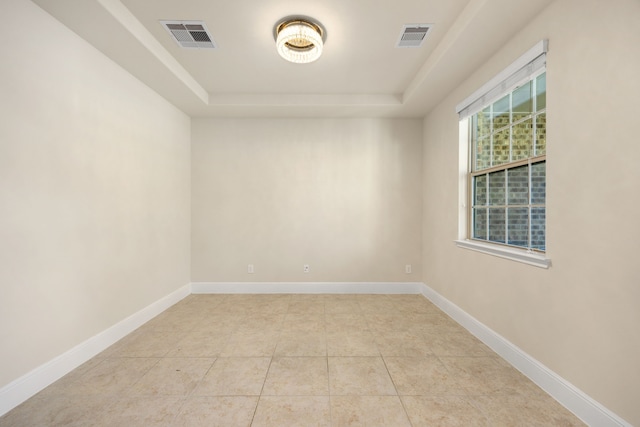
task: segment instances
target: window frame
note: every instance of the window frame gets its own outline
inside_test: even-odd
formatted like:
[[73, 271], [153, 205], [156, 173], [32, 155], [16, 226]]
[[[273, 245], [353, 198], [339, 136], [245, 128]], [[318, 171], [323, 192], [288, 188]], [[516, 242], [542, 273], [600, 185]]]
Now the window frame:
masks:
[[[467, 173], [468, 179], [467, 188], [469, 189], [468, 193], [467, 224], [467, 238], [473, 241], [484, 242], [488, 244], [495, 244], [527, 251], [537, 253], [545, 254], [547, 250], [543, 250], [531, 247], [526, 248], [518, 245], [509, 244], [507, 238], [505, 243], [473, 237], [473, 210], [477, 206], [474, 202], [475, 194], [475, 188], [473, 184], [473, 179], [478, 176], [487, 175], [504, 170], [508, 177], [508, 170], [528, 165], [529, 169], [529, 175], [528, 179], [529, 185], [528, 203], [515, 205], [506, 202], [505, 205], [494, 205], [486, 204], [486, 209], [493, 208], [503, 208], [508, 212], [508, 208], [525, 208], [529, 209], [528, 218], [529, 218], [528, 225], [529, 229], [528, 234], [529, 244], [531, 240], [531, 209], [542, 207], [546, 209], [546, 196], [544, 205], [531, 202], [531, 171], [532, 165], [539, 163], [546, 163], [546, 154], [503, 164], [478, 171], [471, 171]], [[505, 224], [508, 237], [508, 219]], [[504, 196], [508, 199], [508, 194]], [[489, 227], [489, 221], [486, 226]]]
[[[536, 208], [546, 208], [546, 199], [544, 204], [533, 203], [532, 166], [539, 163], [545, 163], [546, 170], [546, 143], [544, 153], [538, 156], [537, 151], [538, 147], [537, 142], [538, 118], [543, 115], [546, 117], [546, 105], [541, 109], [537, 104], [537, 83], [542, 75], [546, 75], [546, 67], [542, 67], [517, 84], [503, 95], [500, 99], [509, 98], [509, 115], [507, 124], [494, 129], [493, 117], [497, 114], [493, 109], [489, 109], [490, 131], [485, 137], [493, 148], [494, 135], [509, 130], [509, 160], [496, 165], [490, 164], [478, 169], [480, 158], [478, 152], [480, 139], [473, 128], [478, 119], [477, 116], [496, 103], [485, 106], [470, 116], [469, 125], [469, 148], [470, 158], [468, 175], [469, 179], [468, 188], [468, 239], [486, 242], [492, 244], [499, 244], [545, 254], [546, 250], [533, 247], [532, 210]], [[478, 205], [475, 199], [477, 188], [474, 184], [474, 178], [481, 176], [487, 176], [503, 170], [505, 175], [504, 187], [505, 193], [504, 205], [491, 205], [489, 197], [490, 179], [487, 179], [487, 199], [484, 205]], [[482, 238], [475, 235], [474, 210], [486, 209], [487, 214], [492, 209], [504, 209], [505, 241], [501, 242], [490, 239], [490, 233], [492, 222], [487, 219], [486, 230], [486, 238]], [[512, 204], [509, 199], [509, 170], [528, 165], [527, 187], [527, 203]], [[527, 246], [510, 243], [509, 214], [509, 209], [527, 209]], [[514, 129], [527, 121], [531, 121], [531, 154], [525, 158], [513, 160], [514, 152]], [[526, 85], [530, 85], [531, 111], [514, 121], [514, 111], [513, 98], [516, 91]], [[493, 149], [489, 154], [489, 163], [493, 162]], [[546, 118], [545, 120], [545, 135], [546, 133]]]
[[[508, 170], [525, 165], [529, 165], [529, 182], [531, 182], [531, 168], [533, 164], [544, 162], [546, 167], [546, 153], [512, 161], [511, 152], [511, 136], [509, 147], [510, 154], [508, 162], [498, 165], [493, 165], [481, 170], [476, 170], [476, 159], [475, 152], [477, 144], [472, 141], [471, 136], [472, 117], [491, 104], [507, 95], [511, 97], [514, 90], [546, 72], [546, 63], [547, 41], [543, 39], [508, 67], [488, 82], [457, 106], [456, 111], [460, 114], [459, 127], [459, 145], [460, 149], [459, 168], [459, 222], [458, 239], [454, 241], [458, 247], [516, 261], [543, 268], [550, 268], [551, 260], [547, 258], [545, 237], [545, 250], [531, 249], [531, 188], [529, 188], [528, 202], [526, 206], [529, 210], [528, 248], [510, 244], [506, 234], [504, 243], [489, 240], [489, 234], [486, 239], [473, 238], [474, 177], [485, 175], [497, 171], [505, 170], [505, 183], [508, 182]], [[510, 102], [509, 115], [509, 125], [502, 126], [500, 130], [512, 129], [514, 125], [527, 121], [530, 117], [518, 119], [515, 123], [511, 120], [513, 112]], [[546, 108], [531, 112], [530, 119], [546, 112]], [[508, 201], [505, 197], [505, 217], [509, 206]], [[508, 230], [508, 220], [505, 219], [505, 234]], [[535, 147], [535, 125], [532, 147]], [[487, 198], [486, 208], [487, 212], [490, 206]]]

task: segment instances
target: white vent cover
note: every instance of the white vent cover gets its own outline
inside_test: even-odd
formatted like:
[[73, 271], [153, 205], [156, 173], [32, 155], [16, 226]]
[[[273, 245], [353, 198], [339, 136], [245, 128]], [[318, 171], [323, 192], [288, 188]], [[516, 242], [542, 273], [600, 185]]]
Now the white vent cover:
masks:
[[414, 48], [421, 47], [427, 36], [430, 30], [431, 26], [430, 24], [410, 24], [408, 25], [404, 25], [397, 43], [396, 47], [401, 48]]
[[168, 21], [164, 20], [160, 22], [167, 31], [171, 34], [173, 39], [183, 48], [216, 48], [215, 42], [208, 31], [203, 21]]

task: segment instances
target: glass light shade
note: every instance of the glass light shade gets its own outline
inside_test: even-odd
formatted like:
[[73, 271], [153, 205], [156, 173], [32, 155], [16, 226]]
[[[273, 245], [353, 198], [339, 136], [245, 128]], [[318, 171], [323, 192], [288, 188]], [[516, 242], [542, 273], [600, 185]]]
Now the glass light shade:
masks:
[[323, 47], [322, 36], [317, 26], [305, 21], [293, 21], [289, 23], [283, 23], [278, 30], [276, 42], [278, 53], [285, 59], [291, 62], [298, 63], [309, 63], [315, 61], [321, 56]]

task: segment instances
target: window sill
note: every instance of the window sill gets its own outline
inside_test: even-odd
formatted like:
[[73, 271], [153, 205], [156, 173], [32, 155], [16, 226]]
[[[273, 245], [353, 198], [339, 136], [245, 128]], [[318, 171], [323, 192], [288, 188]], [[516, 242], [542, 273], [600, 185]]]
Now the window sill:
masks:
[[494, 245], [470, 240], [456, 240], [455, 242], [456, 246], [467, 249], [523, 263], [542, 268], [547, 269], [551, 266], [551, 260], [547, 258], [542, 254], [534, 253], [523, 250], [498, 245]]

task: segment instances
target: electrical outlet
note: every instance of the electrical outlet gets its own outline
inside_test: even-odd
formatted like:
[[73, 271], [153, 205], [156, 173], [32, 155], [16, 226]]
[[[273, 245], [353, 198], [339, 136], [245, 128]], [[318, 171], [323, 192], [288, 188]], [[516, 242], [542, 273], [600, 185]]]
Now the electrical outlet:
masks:
[[309, 273], [310, 271], [310, 266], [308, 264], [304, 264], [303, 268], [303, 272], [305, 273]]
[[249, 264], [247, 269], [247, 273], [249, 274], [253, 274], [254, 272], [254, 266], [253, 264]]
[[411, 274], [412, 272], [412, 266], [408, 264], [409, 265], [405, 265], [405, 270], [406, 274]]

